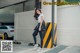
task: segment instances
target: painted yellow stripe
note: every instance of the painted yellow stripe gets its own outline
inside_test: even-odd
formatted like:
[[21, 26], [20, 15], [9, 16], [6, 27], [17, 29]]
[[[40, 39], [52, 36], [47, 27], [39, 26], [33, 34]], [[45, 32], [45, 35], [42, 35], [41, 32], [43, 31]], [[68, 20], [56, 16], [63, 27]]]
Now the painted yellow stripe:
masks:
[[43, 48], [49, 36], [50, 32], [52, 28], [52, 23], [50, 23], [50, 24], [47, 31], [43, 40]]
[[51, 38], [47, 47], [47, 48], [51, 48], [52, 44], [52, 36]]
[[56, 43], [57, 39], [57, 30], [56, 33], [54, 37], [54, 45]]

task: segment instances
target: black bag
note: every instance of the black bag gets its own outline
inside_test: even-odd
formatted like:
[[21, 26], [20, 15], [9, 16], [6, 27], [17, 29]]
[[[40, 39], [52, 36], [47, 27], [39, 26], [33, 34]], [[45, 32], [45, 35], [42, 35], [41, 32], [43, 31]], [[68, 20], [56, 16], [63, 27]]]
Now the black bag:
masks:
[[46, 30], [45, 21], [42, 22], [41, 31], [45, 31]]
[[36, 27], [35, 26], [34, 30], [37, 30], [38, 32], [40, 24], [39, 22]]

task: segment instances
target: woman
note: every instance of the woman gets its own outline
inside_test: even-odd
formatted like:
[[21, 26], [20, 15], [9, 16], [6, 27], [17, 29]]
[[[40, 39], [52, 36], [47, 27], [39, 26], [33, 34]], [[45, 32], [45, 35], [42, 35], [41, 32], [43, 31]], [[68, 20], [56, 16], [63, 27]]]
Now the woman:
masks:
[[34, 30], [33, 35], [34, 41], [36, 46], [37, 42], [36, 44], [36, 37], [39, 31], [40, 38], [41, 40], [41, 44], [40, 45], [42, 49], [43, 36], [43, 31], [45, 30], [45, 26], [44, 22], [45, 24], [44, 20], [44, 16], [41, 11], [40, 9], [36, 9], [36, 13], [40, 15], [38, 16], [37, 20], [38, 18], [38, 23]]

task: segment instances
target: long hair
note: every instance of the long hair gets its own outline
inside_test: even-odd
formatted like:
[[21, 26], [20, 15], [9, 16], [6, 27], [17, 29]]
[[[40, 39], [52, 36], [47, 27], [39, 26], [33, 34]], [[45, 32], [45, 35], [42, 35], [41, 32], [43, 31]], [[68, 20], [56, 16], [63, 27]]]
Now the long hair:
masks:
[[37, 9], [35, 9], [35, 11], [34, 17], [37, 21], [38, 19], [39, 14], [36, 12], [36, 10], [39, 10], [41, 13], [41, 10]]
[[39, 12], [42, 13], [41, 9], [35, 9], [37, 10], [41, 11]]

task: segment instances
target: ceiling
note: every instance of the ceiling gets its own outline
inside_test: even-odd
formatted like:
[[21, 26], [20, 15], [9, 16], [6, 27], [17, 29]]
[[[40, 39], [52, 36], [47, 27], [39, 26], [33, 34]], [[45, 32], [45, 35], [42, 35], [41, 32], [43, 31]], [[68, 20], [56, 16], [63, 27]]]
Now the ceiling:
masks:
[[5, 6], [17, 3], [24, 1], [26, 0], [0, 0], [0, 8]]

